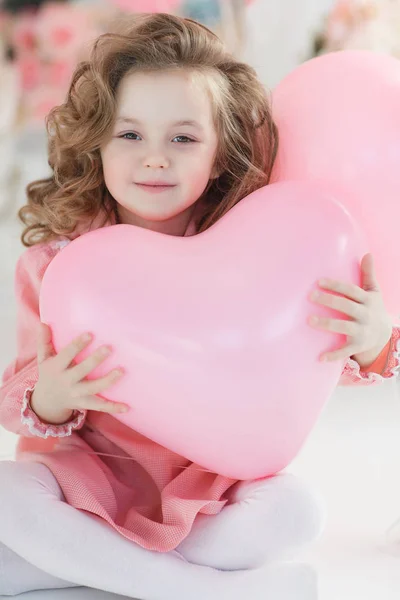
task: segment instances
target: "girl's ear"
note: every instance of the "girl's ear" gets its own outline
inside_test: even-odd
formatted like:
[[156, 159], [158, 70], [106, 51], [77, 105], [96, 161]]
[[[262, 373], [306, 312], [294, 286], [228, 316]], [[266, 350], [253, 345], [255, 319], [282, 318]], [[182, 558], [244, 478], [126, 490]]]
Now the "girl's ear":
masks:
[[211, 180], [218, 179], [223, 172], [222, 168], [219, 168], [217, 164], [214, 164], [214, 165], [211, 172], [210, 179]]

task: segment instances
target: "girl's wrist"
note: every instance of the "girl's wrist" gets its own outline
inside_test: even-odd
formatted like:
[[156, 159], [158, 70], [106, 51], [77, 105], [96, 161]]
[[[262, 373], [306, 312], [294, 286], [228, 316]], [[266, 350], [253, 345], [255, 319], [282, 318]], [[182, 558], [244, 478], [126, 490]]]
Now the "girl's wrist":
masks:
[[53, 414], [51, 411], [46, 410], [46, 414], [42, 413], [41, 412], [37, 405], [37, 398], [35, 398], [35, 389], [30, 398], [29, 404], [30, 408], [36, 415], [44, 424], [53, 425], [61, 425], [66, 423], [70, 421], [74, 413], [74, 410], [59, 410]]
[[354, 360], [360, 365], [361, 368], [365, 368], [373, 364], [378, 358], [386, 347], [390, 341], [391, 337], [391, 331], [390, 335], [385, 337], [383, 342], [382, 342], [374, 348], [368, 351], [354, 355], [350, 358]]

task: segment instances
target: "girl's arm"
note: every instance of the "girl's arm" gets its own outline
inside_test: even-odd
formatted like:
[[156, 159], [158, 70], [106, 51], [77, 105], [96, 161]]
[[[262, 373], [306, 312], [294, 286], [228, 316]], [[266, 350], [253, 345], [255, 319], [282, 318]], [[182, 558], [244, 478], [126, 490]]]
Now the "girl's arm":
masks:
[[361, 368], [357, 362], [351, 359], [348, 360], [343, 370], [339, 385], [371, 385], [383, 382], [385, 379], [389, 379], [398, 376], [400, 364], [400, 328], [396, 326], [393, 330], [391, 339], [376, 360], [370, 366]]
[[71, 434], [72, 429], [78, 429], [82, 427], [87, 413], [77, 410], [70, 422], [60, 425], [48, 425], [41, 422], [32, 410], [29, 403], [30, 396], [38, 380], [37, 353], [37, 335], [40, 322], [39, 303], [39, 297], [41, 282], [48, 266], [60, 248], [59, 242], [53, 242], [48, 244], [38, 244], [30, 248], [23, 253], [17, 263], [15, 275], [15, 292], [17, 307], [17, 357], [7, 368], [3, 375], [2, 385], [0, 389], [0, 425], [9, 431], [25, 437], [59, 437]]

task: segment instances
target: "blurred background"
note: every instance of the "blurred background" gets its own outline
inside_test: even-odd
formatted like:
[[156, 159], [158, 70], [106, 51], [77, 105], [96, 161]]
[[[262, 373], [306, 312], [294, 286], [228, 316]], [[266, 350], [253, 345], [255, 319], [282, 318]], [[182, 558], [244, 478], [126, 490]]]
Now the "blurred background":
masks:
[[[217, 32], [236, 55], [254, 66], [266, 87], [272, 89], [300, 63], [318, 54], [347, 48], [389, 53], [400, 58], [400, 0], [80, 0], [76, 1], [0, 0], [0, 346], [0, 374], [15, 356], [16, 346], [15, 332], [16, 316], [13, 285], [15, 263], [24, 249], [20, 241], [21, 227], [16, 218], [17, 209], [25, 203], [25, 186], [31, 181], [47, 175], [45, 117], [51, 107], [63, 102], [74, 66], [88, 54], [92, 40], [107, 29], [112, 21], [123, 13], [160, 11], [171, 12], [199, 20]], [[324, 537], [304, 555], [320, 572], [321, 600], [394, 599], [400, 598], [400, 542], [389, 544], [385, 537], [386, 530], [400, 515], [400, 409], [397, 385], [392, 381], [372, 389], [339, 388], [326, 407], [317, 426], [298, 457], [288, 470], [308, 479], [321, 490], [328, 508], [328, 520]], [[0, 459], [13, 459], [16, 436], [0, 428]], [[297, 358], [288, 355], [288, 362]]]

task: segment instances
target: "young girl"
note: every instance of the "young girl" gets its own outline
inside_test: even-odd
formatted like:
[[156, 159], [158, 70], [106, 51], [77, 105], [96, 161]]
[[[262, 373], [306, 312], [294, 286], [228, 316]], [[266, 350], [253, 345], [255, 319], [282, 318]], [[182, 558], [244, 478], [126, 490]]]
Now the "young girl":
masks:
[[[84, 585], [136, 598], [159, 600], [267, 599], [311, 600], [317, 597], [314, 575], [303, 565], [260, 566], [292, 556], [294, 551], [321, 533], [322, 514], [314, 494], [292, 476], [283, 474], [263, 480], [239, 482], [209, 472], [136, 433], [113, 417], [125, 406], [103, 400], [100, 394], [124, 373], [115, 372], [91, 382], [84, 378], [107, 357], [107, 349], [97, 349], [79, 365], [73, 360], [91, 341], [82, 336], [55, 355], [49, 328], [40, 323], [38, 304], [41, 280], [50, 262], [73, 238], [95, 228], [123, 222], [176, 236], [193, 235], [208, 228], [245, 196], [268, 183], [279, 141], [265, 92], [252, 68], [235, 60], [212, 32], [195, 22], [163, 14], [135, 16], [117, 33], [104, 35], [96, 42], [90, 60], [78, 66], [65, 104], [53, 110], [48, 121], [50, 178], [28, 185], [29, 202], [19, 213], [26, 227], [21, 238], [27, 248], [16, 268], [16, 292], [18, 303], [18, 356], [5, 372], [0, 395], [0, 425], [21, 436], [15, 461], [0, 461], [0, 594], [13, 595], [30, 590]], [[327, 359], [347, 358], [343, 381], [369, 384], [394, 375], [398, 366], [397, 351], [398, 329], [393, 329], [375, 280], [370, 256], [363, 259], [363, 289], [338, 282], [324, 283], [327, 290], [342, 291], [343, 297], [325, 292], [316, 301], [353, 317], [347, 320], [322, 319], [313, 326], [348, 335], [348, 345]]]

